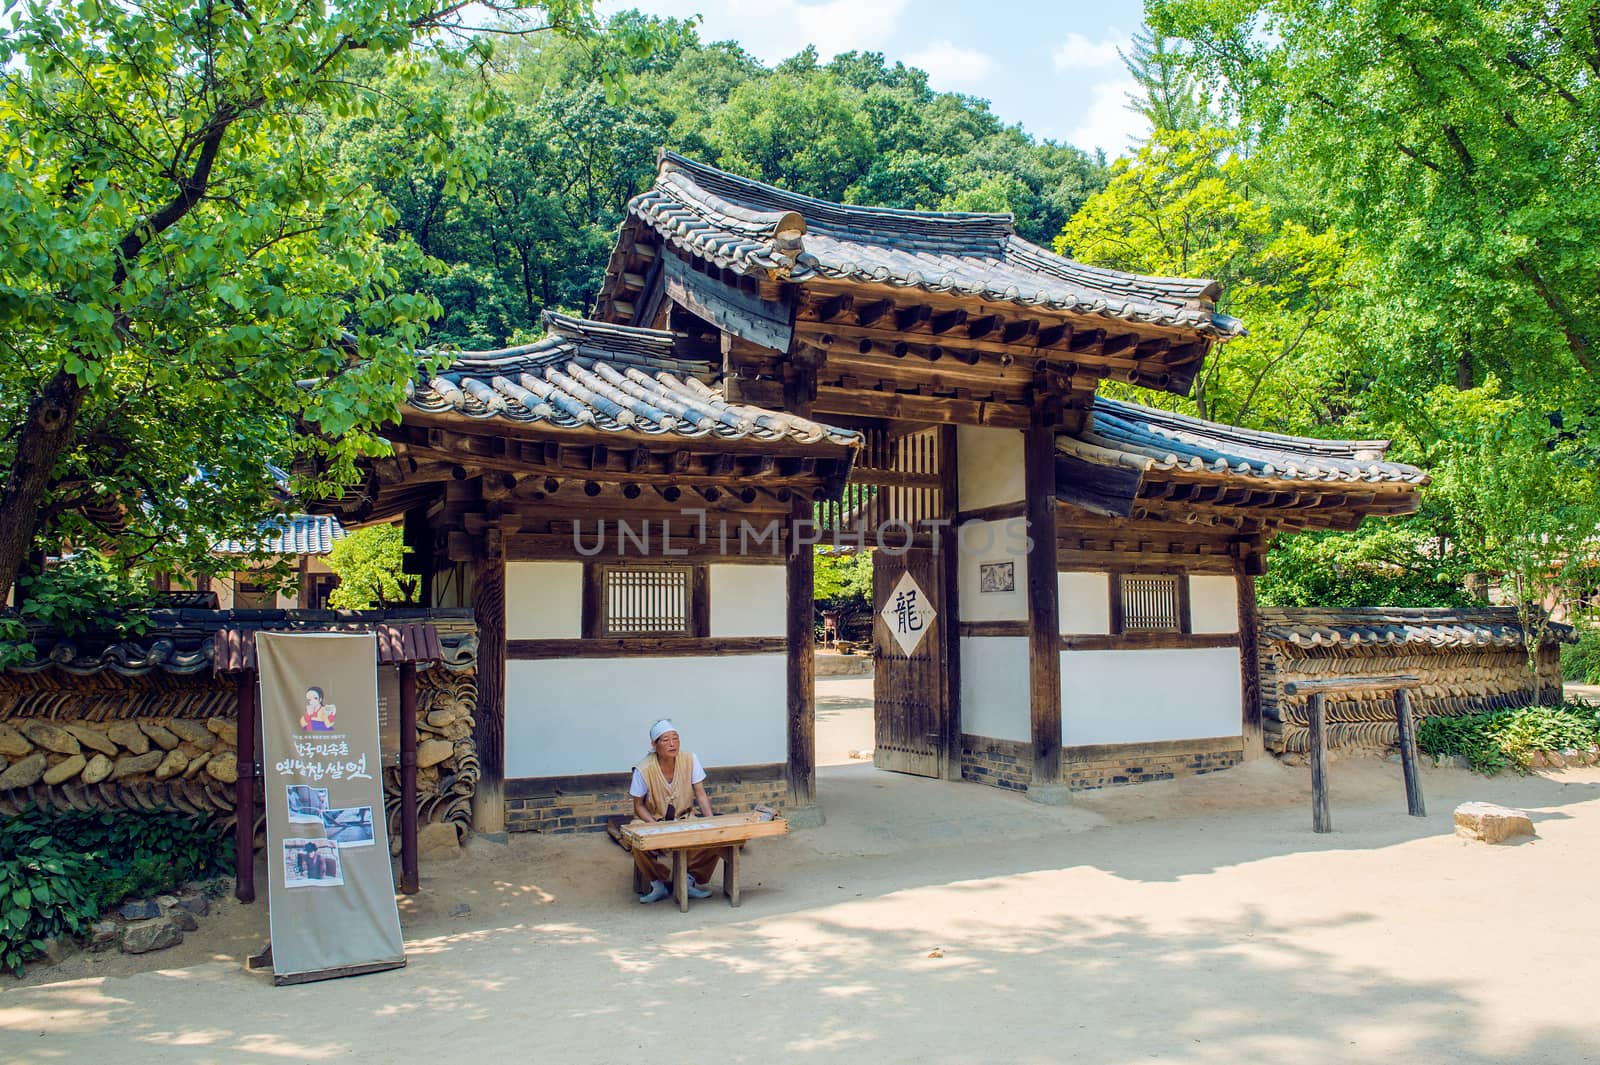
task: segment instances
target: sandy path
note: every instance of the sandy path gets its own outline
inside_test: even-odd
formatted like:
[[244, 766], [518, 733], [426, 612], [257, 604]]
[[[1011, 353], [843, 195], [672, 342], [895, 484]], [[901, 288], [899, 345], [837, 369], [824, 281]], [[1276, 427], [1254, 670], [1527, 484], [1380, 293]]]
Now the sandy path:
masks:
[[[424, 869], [423, 895], [404, 904], [410, 966], [399, 972], [278, 990], [237, 963], [264, 936], [265, 908], [230, 906], [178, 949], [143, 958], [80, 956], [0, 992], [0, 1060], [24, 1065], [95, 1060], [185, 1062], [453, 1061], [582, 1062], [848, 1061], [1123, 1062], [1600, 1062], [1592, 999], [1600, 977], [1596, 854], [1600, 854], [1600, 772], [1488, 780], [1450, 769], [1425, 773], [1430, 818], [1407, 819], [1396, 765], [1343, 761], [1332, 766], [1334, 835], [1310, 834], [1306, 774], [1269, 761], [1210, 777], [1093, 793], [1064, 808], [1043, 808], [991, 789], [895, 776], [857, 765], [822, 770], [819, 790], [829, 823], [750, 848], [745, 906], [700, 902], [687, 914], [630, 900], [624, 856], [604, 837], [517, 837], [501, 846], [476, 841], [468, 858]], [[1451, 836], [1449, 810], [1466, 797], [1507, 801], [1536, 811], [1540, 840], [1493, 849]], [[457, 900], [472, 904], [469, 918], [445, 917]]]

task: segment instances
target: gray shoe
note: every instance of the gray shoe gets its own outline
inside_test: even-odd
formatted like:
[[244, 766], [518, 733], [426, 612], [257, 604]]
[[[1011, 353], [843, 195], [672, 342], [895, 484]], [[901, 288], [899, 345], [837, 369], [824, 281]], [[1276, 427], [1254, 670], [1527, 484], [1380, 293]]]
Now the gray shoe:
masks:
[[699, 899], [708, 898], [712, 895], [711, 891], [699, 886], [694, 877], [691, 875], [687, 877], [687, 893], [689, 897]]
[[660, 880], [653, 880], [650, 891], [637, 897], [640, 903], [645, 904], [656, 902], [667, 898], [670, 893], [668, 886]]

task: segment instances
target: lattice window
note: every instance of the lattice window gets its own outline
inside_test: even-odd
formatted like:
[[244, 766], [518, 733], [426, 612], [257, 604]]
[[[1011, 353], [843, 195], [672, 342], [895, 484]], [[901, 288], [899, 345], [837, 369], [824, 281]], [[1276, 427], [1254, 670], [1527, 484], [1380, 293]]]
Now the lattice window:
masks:
[[686, 566], [608, 566], [603, 568], [601, 578], [601, 617], [600, 634], [606, 636], [694, 636], [693, 569]]
[[1121, 611], [1122, 631], [1162, 631], [1177, 632], [1182, 630], [1182, 605], [1179, 584], [1180, 577], [1173, 575], [1125, 575], [1121, 577]]

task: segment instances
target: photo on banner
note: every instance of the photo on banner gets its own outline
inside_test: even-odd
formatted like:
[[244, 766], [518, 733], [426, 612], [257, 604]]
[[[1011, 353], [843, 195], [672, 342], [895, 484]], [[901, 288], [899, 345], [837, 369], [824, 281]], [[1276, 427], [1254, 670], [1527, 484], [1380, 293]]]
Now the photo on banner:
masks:
[[395, 968], [405, 964], [384, 806], [378, 699], [377, 643], [372, 633], [256, 633], [269, 854], [269, 907], [275, 983], [288, 984]]

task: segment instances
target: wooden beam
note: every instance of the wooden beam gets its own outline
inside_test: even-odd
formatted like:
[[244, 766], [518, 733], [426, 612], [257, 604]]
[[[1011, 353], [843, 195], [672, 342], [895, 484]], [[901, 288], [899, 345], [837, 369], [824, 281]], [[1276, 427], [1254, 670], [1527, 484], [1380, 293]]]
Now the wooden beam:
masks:
[[505, 559], [497, 536], [481, 542], [486, 551], [476, 562], [472, 604], [478, 631], [478, 654], [476, 680], [478, 698], [473, 735], [479, 761], [480, 775], [472, 801], [472, 821], [475, 831], [485, 834], [504, 833], [504, 809], [506, 636]]
[[663, 256], [666, 293], [672, 300], [726, 332], [757, 345], [781, 352], [789, 351], [793, 338], [791, 296], [784, 300], [765, 300], [742, 289], [698, 272], [675, 254]]
[[816, 801], [815, 767], [814, 564], [812, 545], [797, 542], [796, 532], [808, 527], [812, 519], [812, 503], [808, 500], [795, 500], [791, 511], [789, 545], [786, 566], [787, 618], [788, 785], [790, 806], [813, 806]]
[[1240, 641], [1242, 734], [1245, 760], [1253, 760], [1264, 756], [1260, 677], [1259, 642], [1259, 616], [1254, 578], [1243, 573], [1242, 569], [1236, 576], [1237, 615]]
[[1030, 791], [1041, 789], [1037, 798], [1054, 799], [1049, 789], [1060, 789], [1062, 719], [1059, 606], [1056, 562], [1057, 518], [1054, 431], [1047, 428], [1029, 428], [1024, 435], [1024, 496], [1028, 505], [1027, 602], [1029, 627], [1029, 680], [1033, 773]]

